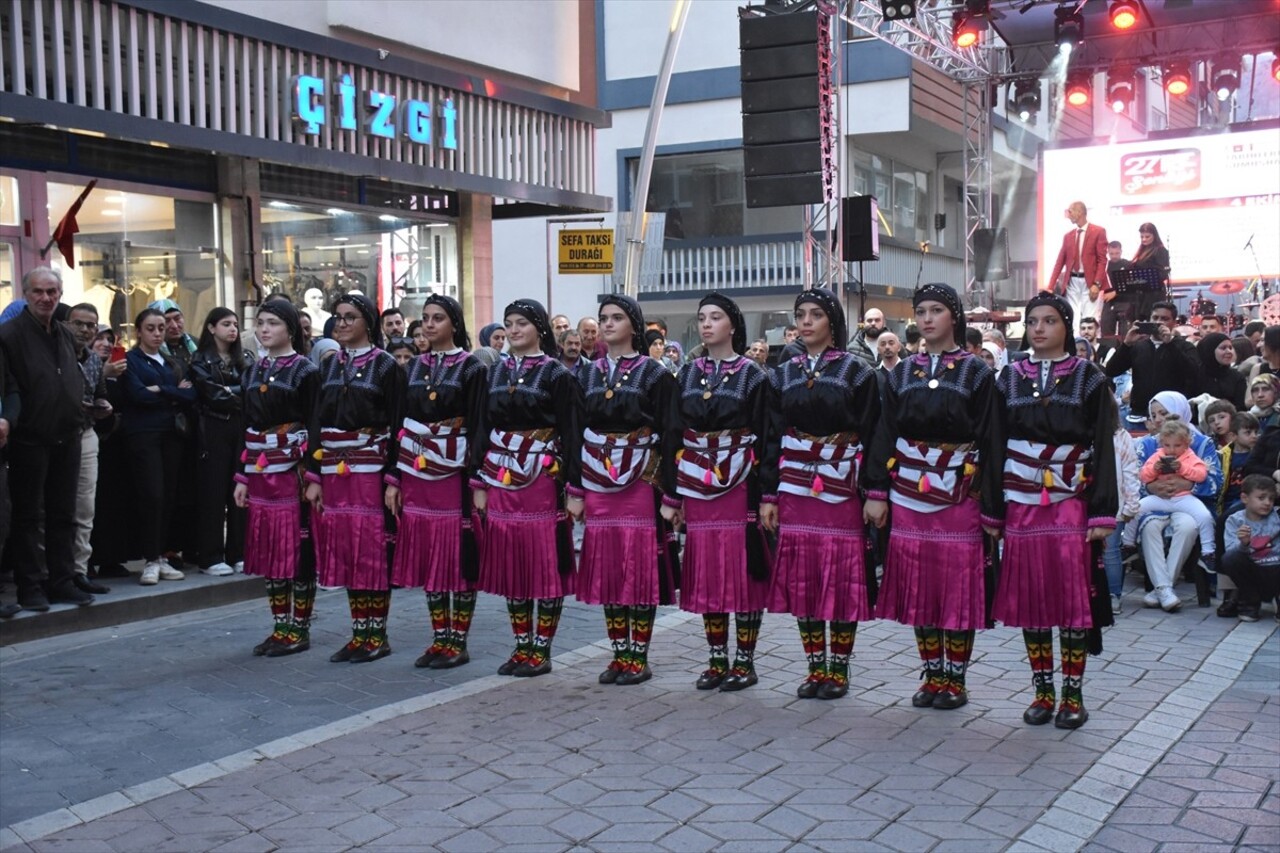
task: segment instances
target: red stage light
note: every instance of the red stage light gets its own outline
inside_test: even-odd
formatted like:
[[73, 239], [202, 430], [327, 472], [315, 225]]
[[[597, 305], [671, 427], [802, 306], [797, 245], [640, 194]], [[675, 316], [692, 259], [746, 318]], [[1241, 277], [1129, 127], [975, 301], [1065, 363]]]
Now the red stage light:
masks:
[[1072, 107], [1082, 107], [1090, 103], [1092, 80], [1087, 76], [1069, 78], [1065, 92], [1066, 102]]
[[1115, 0], [1110, 9], [1110, 17], [1112, 25], [1119, 30], [1127, 30], [1133, 27], [1138, 21], [1139, 9], [1135, 0]]
[[1165, 67], [1163, 73], [1164, 86], [1168, 94], [1175, 96], [1185, 95], [1191, 89], [1191, 81], [1189, 69], [1185, 63], [1175, 63]]
[[957, 48], [968, 48], [974, 46], [979, 41], [981, 32], [985, 27], [985, 19], [979, 16], [967, 14], [962, 11], [957, 11], [953, 19], [953, 42]]

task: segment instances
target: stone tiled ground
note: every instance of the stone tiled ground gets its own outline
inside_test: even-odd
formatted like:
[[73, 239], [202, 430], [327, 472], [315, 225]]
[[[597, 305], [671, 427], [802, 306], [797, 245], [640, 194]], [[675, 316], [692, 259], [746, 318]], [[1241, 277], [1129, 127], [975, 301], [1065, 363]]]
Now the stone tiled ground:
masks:
[[[1094, 717], [1079, 732], [1024, 727], [1019, 716], [1029, 697], [1020, 634], [1004, 628], [980, 634], [968, 707], [950, 713], [910, 708], [917, 662], [909, 629], [877, 622], [860, 629], [851, 695], [838, 702], [798, 701], [793, 692], [803, 668], [793, 625], [785, 617], [766, 617], [758, 686], [738, 694], [699, 693], [691, 685], [704, 663], [700, 625], [672, 613], [654, 641], [655, 680], [636, 688], [597, 686], [601, 658], [571, 653], [546, 677], [523, 682], [490, 675], [507, 642], [491, 602], [476, 638], [486, 650], [440, 685], [414, 670], [405, 645], [389, 660], [361, 667], [328, 665], [318, 651], [282, 662], [248, 659], [243, 633], [262, 621], [256, 610], [239, 611], [194, 625], [185, 638], [175, 625], [80, 646], [62, 658], [4, 656], [0, 712], [24, 727], [14, 734], [1, 727], [4, 824], [33, 817], [7, 801], [35, 780], [47, 812], [73, 803], [72, 812], [11, 827], [2, 837], [17, 850], [518, 850], [678, 851], [1091, 849], [1100, 850], [1280, 849], [1280, 717], [1277, 706], [1277, 644], [1272, 621], [1243, 626], [1194, 608], [1173, 616], [1154, 611], [1128, 611], [1106, 635], [1107, 652], [1089, 662], [1085, 697]], [[384, 721], [311, 732], [297, 748], [275, 745], [182, 775], [175, 770], [435, 689], [443, 703], [383, 713]], [[598, 639], [597, 614], [570, 606], [564, 650]], [[33, 741], [63, 760], [43, 762], [19, 758]], [[153, 777], [155, 785], [82, 802]], [[322, 624], [337, 640], [336, 598]], [[78, 771], [113, 774], [95, 789]], [[69, 718], [81, 727], [78, 735], [61, 732]], [[212, 642], [216, 632], [234, 634], [234, 642]]]

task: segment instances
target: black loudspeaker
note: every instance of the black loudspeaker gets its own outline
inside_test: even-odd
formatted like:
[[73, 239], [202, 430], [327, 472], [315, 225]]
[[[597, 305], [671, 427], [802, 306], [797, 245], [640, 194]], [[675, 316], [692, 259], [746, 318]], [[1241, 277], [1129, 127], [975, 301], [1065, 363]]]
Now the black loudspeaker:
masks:
[[879, 221], [877, 199], [873, 196], [856, 196], [842, 199], [840, 222], [842, 241], [842, 260], [847, 261], [879, 261]]
[[1010, 276], [1010, 265], [1007, 229], [1002, 227], [994, 229], [978, 229], [973, 233], [972, 244], [975, 280], [985, 282], [1005, 280]]
[[739, 22], [743, 128], [745, 201], [748, 208], [820, 203], [823, 199], [819, 71], [820, 59], [820, 31], [817, 11], [742, 17]]

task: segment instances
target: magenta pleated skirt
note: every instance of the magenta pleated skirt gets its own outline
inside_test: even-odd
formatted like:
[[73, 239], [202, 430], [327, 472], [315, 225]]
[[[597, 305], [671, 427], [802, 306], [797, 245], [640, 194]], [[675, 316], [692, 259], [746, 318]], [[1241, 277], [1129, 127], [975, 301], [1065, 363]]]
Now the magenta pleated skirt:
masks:
[[1091, 548], [1087, 540], [1087, 508], [1082, 498], [1071, 498], [1049, 506], [1008, 503], [1000, 578], [993, 606], [993, 618], [1010, 627], [1033, 628], [1065, 627], [1088, 628], [1093, 626], [1090, 607], [1090, 568]]
[[556, 598], [572, 593], [573, 575], [560, 575], [557, 545], [557, 526], [560, 515], [557, 505], [557, 485], [550, 476], [539, 476], [531, 485], [518, 490], [490, 487], [488, 491], [487, 511], [480, 539], [481, 562], [479, 588], [486, 592], [510, 598]]
[[316, 550], [318, 583], [323, 586], [342, 586], [359, 590], [389, 590], [389, 580], [386, 548], [387, 542], [381, 473], [352, 473], [345, 475], [322, 475], [323, 512], [312, 516]]
[[302, 541], [302, 525], [301, 490], [298, 474], [294, 471], [277, 473], [254, 474], [248, 477], [248, 505], [246, 523], [244, 569], [245, 574], [278, 580], [295, 578], [300, 564]]
[[814, 498], [782, 493], [779, 497], [779, 533], [768, 609], [773, 612], [784, 612], [803, 618], [831, 621], [862, 621], [873, 617], [867, 594], [865, 568], [865, 541], [860, 500], [855, 497], [841, 504], [830, 504]]
[[575, 595], [583, 603], [636, 606], [660, 604], [660, 563], [657, 514], [653, 487], [646, 481], [638, 479], [629, 486], [614, 493], [588, 492], [585, 501], [585, 532], [575, 585]]
[[468, 592], [475, 589], [475, 584], [464, 579], [461, 569], [463, 522], [463, 492], [459, 474], [440, 480], [426, 480], [410, 475], [402, 476], [401, 483], [402, 509], [399, 519], [392, 573], [392, 584], [407, 588], [423, 588], [429, 592]]
[[920, 513], [896, 504], [892, 506], [892, 525], [883, 580], [875, 609], [877, 617], [915, 626], [931, 626], [951, 630], [981, 629], [985, 626], [985, 581], [983, 543], [978, 501], [967, 497], [960, 503], [934, 513]]
[[764, 609], [769, 598], [769, 582], [753, 580], [749, 575], [746, 544], [747, 504], [747, 487], [745, 482], [714, 500], [685, 499], [683, 504], [687, 531], [679, 600], [681, 609], [697, 613], [747, 612]]

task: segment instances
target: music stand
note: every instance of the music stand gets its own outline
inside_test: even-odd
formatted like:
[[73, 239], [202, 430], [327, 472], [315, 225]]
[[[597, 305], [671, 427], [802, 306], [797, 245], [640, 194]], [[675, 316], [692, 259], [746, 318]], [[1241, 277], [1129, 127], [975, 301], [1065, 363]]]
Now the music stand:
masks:
[[1158, 294], [1163, 295], [1168, 293], [1163, 281], [1163, 271], [1156, 269], [1133, 267], [1111, 273], [1110, 278], [1113, 289], [1121, 296], [1144, 294]]

